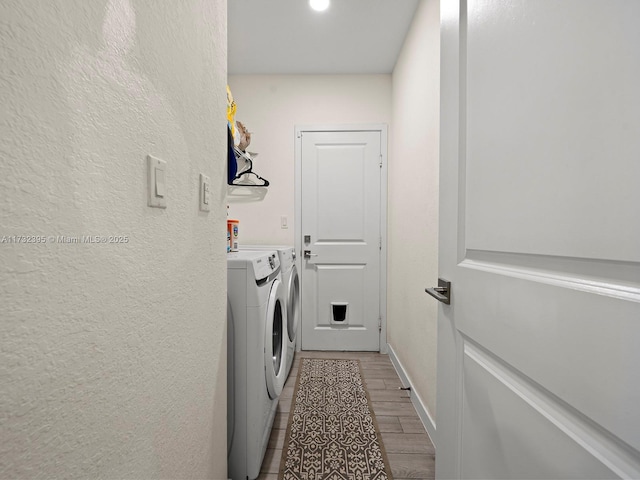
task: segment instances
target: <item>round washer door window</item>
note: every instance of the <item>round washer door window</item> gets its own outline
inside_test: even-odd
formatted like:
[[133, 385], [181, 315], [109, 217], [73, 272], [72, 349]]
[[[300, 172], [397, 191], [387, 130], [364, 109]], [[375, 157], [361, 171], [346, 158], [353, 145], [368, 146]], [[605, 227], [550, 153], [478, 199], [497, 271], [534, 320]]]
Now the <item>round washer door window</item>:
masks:
[[286, 351], [286, 340], [287, 336], [286, 329], [287, 321], [284, 306], [284, 288], [281, 281], [276, 278], [272, 285], [268, 302], [265, 335], [265, 355], [264, 359], [265, 363], [265, 373], [267, 388], [270, 398], [275, 399], [280, 395], [286, 378], [286, 363], [285, 359]]

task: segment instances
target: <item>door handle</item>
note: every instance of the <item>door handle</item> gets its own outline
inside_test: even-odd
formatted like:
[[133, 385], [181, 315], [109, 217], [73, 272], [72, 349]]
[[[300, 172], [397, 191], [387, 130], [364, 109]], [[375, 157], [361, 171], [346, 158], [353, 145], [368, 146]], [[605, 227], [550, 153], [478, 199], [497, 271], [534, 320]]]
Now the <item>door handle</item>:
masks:
[[318, 254], [314, 254], [309, 250], [304, 250], [303, 253], [305, 259], [310, 259], [311, 257], [318, 256]]
[[426, 288], [425, 292], [439, 301], [447, 305], [451, 304], [450, 303], [451, 295], [451, 282], [445, 280], [439, 277], [437, 287], [430, 288]]

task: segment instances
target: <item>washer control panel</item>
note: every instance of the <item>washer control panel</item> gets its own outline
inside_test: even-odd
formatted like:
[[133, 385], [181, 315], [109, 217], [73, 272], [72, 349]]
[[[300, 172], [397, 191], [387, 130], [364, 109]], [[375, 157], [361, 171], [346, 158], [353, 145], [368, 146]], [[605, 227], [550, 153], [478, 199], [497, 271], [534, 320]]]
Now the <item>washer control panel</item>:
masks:
[[280, 267], [280, 263], [279, 258], [276, 252], [264, 252], [264, 254], [257, 258], [253, 260], [255, 276], [256, 280], [264, 279], [270, 275]]

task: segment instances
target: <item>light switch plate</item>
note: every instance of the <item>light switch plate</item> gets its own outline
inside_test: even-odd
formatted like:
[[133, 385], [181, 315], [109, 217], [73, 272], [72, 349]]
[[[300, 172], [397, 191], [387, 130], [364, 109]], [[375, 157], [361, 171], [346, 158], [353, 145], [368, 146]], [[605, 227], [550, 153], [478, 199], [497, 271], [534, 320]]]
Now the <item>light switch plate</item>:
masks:
[[147, 176], [148, 184], [147, 188], [148, 192], [148, 207], [166, 208], [167, 204], [166, 166], [167, 162], [149, 155], [147, 157]]
[[210, 188], [211, 184], [210, 179], [208, 176], [201, 173], [200, 176], [200, 196], [200, 210], [206, 212], [210, 211], [211, 195]]

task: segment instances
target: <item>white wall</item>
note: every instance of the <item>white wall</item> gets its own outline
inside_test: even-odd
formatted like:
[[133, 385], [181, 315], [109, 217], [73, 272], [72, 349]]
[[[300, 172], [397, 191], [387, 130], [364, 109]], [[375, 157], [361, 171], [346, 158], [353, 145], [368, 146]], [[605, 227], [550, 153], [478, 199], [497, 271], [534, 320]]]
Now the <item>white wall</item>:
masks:
[[[285, 75], [234, 75], [228, 81], [237, 105], [236, 119], [244, 123], [252, 133], [251, 144], [247, 150], [259, 153], [254, 162], [254, 170], [272, 183], [262, 201], [232, 195], [228, 197], [230, 217], [240, 219], [240, 243], [251, 244], [294, 244], [294, 199], [295, 189], [294, 166], [294, 129], [296, 125], [372, 123], [390, 124], [391, 114], [391, 75], [311, 75], [307, 76]], [[288, 216], [289, 229], [280, 229], [281, 216]]]
[[[0, 292], [2, 299], [0, 366], [0, 478], [226, 478], [226, 304], [225, 213], [226, 0], [166, 2], [151, 0], [53, 0], [35, 3], [18, 0], [4, 0], [0, 6], [1, 123], [0, 144], [0, 236], [127, 235], [128, 244], [5, 243], [0, 243]], [[168, 209], [147, 208], [145, 156], [150, 153], [167, 161]], [[208, 214], [198, 212], [198, 173], [207, 173], [213, 181], [213, 210]]]
[[439, 5], [438, 0], [422, 0], [415, 15], [414, 20], [393, 73], [392, 102], [392, 137], [389, 169], [388, 342], [405, 369], [413, 385], [414, 390], [424, 402], [429, 415], [434, 418], [436, 405], [436, 339], [437, 302], [424, 292], [425, 287], [437, 284], [438, 231], [439, 101]]

